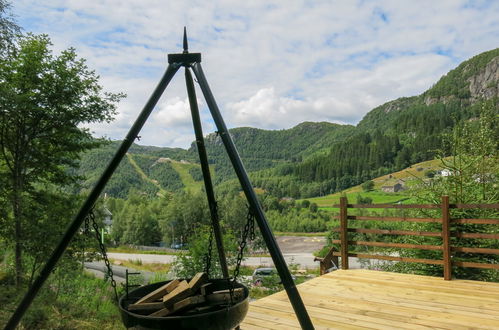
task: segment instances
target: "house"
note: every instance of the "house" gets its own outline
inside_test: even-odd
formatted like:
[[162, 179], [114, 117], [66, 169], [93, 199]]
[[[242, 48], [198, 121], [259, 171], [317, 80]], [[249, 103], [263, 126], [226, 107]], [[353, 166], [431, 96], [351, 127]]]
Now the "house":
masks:
[[443, 177], [447, 177], [451, 175], [452, 175], [452, 171], [451, 171], [448, 169], [444, 169], [440, 171], [440, 175]]
[[382, 186], [381, 189], [384, 192], [389, 192], [393, 193], [398, 192], [405, 189], [402, 183], [396, 183], [396, 184], [388, 186]]

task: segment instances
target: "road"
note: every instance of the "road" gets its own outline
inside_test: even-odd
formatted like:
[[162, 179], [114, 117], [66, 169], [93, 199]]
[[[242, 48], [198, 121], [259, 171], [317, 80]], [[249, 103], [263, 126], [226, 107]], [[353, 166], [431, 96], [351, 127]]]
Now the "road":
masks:
[[[108, 253], [109, 258], [117, 260], [140, 260], [144, 263], [172, 263], [175, 259], [175, 255], [165, 255], [143, 254], [114, 253], [113, 253]], [[318, 263], [314, 262], [314, 256], [310, 253], [282, 253], [288, 265], [293, 264], [299, 264], [301, 267], [312, 268], [318, 267]], [[241, 264], [251, 266], [263, 266], [268, 267], [274, 264], [273, 263], [270, 257], [246, 257]]]
[[[321, 236], [308, 237], [300, 236], [278, 236], [276, 239], [283, 255], [288, 266], [297, 264], [299, 269], [313, 269], [319, 267], [318, 262], [314, 262], [313, 252], [322, 248], [326, 243], [325, 237]], [[172, 263], [175, 259], [175, 255], [140, 254], [118, 253], [108, 253], [109, 258], [117, 260], [140, 260], [144, 263]], [[241, 264], [253, 267], [273, 267], [273, 260], [269, 257], [246, 257]], [[85, 263], [85, 267], [94, 274], [102, 276], [106, 271], [105, 267], [103, 262], [93, 262], [89, 263]], [[118, 282], [124, 282], [126, 267], [112, 265], [115, 278]], [[361, 268], [358, 258], [349, 258], [349, 269]], [[147, 280], [154, 274], [152, 273], [141, 271], [142, 276]]]
[[[297, 264], [301, 268], [316, 268], [319, 266], [318, 262], [314, 262], [313, 252], [322, 248], [326, 243], [325, 237], [321, 236], [308, 237], [300, 236], [278, 236], [276, 239], [279, 246], [288, 265]], [[175, 255], [136, 254], [118, 253], [108, 253], [110, 258], [118, 260], [140, 260], [144, 263], [170, 263], [174, 261]], [[273, 266], [273, 260], [269, 257], [246, 257], [241, 264], [254, 267], [258, 266], [269, 267]], [[350, 268], [360, 268], [357, 258], [349, 258]]]

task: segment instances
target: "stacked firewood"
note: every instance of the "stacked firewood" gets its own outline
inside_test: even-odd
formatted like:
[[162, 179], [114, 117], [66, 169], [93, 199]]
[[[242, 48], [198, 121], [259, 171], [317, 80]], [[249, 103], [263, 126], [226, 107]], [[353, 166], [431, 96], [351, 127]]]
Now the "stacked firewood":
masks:
[[[207, 312], [218, 309], [231, 303], [231, 293], [229, 289], [225, 290], [214, 291], [206, 273], [198, 273], [189, 281], [176, 279], [164, 285], [143, 297], [128, 306], [128, 310], [135, 313], [157, 317], [163, 317], [177, 315], [193, 314]], [[234, 304], [243, 300], [244, 296], [243, 288], [234, 288], [232, 291], [232, 303]]]

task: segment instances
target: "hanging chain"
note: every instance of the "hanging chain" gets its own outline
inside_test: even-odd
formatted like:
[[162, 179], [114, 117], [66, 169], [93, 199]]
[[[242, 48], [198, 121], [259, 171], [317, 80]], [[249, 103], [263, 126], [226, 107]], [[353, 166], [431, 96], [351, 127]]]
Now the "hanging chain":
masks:
[[251, 218], [249, 230], [249, 239], [250, 241], [254, 241], [256, 239], [255, 226], [255, 217], [251, 212], [249, 209], [248, 214], [251, 214]]
[[101, 240], [100, 231], [99, 227], [95, 219], [94, 209], [92, 208], [87, 216], [85, 220], [85, 225], [86, 227], [91, 220], [92, 226], [94, 230], [96, 238], [99, 244], [99, 248], [100, 248], [105, 265], [106, 265], [108, 278], [110, 278], [111, 285], [113, 288], [115, 295], [116, 302], [120, 301], [119, 300], [116, 285], [116, 281], [114, 280], [113, 273], [107, 254], [106, 248]]
[[90, 218], [87, 214], [87, 217], [85, 217], [84, 222], [84, 233], [85, 235], [89, 235], [90, 231]]
[[208, 252], [206, 253], [204, 257], [205, 259], [205, 268], [204, 272], [207, 274], [208, 278], [210, 277], [211, 261], [212, 257], [213, 239], [214, 232], [212, 227], [212, 230], [211, 228], [210, 232], [208, 247]]
[[240, 243], [239, 244], [239, 249], [236, 261], [236, 266], [234, 270], [233, 277], [233, 281], [235, 281], [239, 275], [240, 270], [240, 266], [243, 258], [244, 249], [247, 244], [248, 235], [251, 241], [254, 237], [254, 216], [252, 211], [250, 207], [248, 207], [247, 221], [244, 227]]
[[229, 284], [230, 302], [229, 306], [233, 305], [234, 295], [234, 284], [235, 284], [240, 272], [240, 266], [243, 258], [244, 250], [247, 244], [247, 240], [249, 235], [250, 240], [254, 240], [255, 235], [254, 228], [255, 217], [250, 207], [248, 205], [247, 221], [244, 227], [240, 243], [239, 244], [239, 248], [237, 257], [236, 262], [236, 266], [234, 270], [232, 280], [228, 279]]
[[[209, 279], [211, 267], [212, 254], [213, 246], [214, 229], [212, 225], [211, 227], [209, 239], [208, 248], [207, 252], [204, 257], [205, 263], [205, 267], [204, 271], [207, 275]], [[216, 202], [215, 201], [214, 205], [210, 205], [210, 208], [213, 207], [213, 210], [209, 213], [214, 214], [218, 217], [218, 206]]]

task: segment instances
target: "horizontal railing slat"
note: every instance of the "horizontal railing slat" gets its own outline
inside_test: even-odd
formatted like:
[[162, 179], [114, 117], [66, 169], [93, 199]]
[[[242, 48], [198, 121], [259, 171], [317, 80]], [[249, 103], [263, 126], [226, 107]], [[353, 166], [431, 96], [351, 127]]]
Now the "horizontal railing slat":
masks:
[[473, 253], [484, 254], [498, 254], [499, 256], [499, 249], [483, 248], [477, 248], [459, 247], [451, 247], [451, 250], [457, 252]]
[[499, 207], [499, 203], [491, 204], [460, 204], [456, 203], [458, 204], [449, 204], [449, 208], [466, 209], [474, 208], [477, 209], [498, 209]]
[[[437, 232], [416, 231], [396, 230], [373, 229], [355, 228], [347, 228], [348, 232], [353, 232], [369, 234], [377, 234], [400, 235], [411, 235], [416, 236], [437, 237], [441, 237], [441, 233]], [[335, 232], [340, 232], [340, 228], [333, 228], [334, 233]]]
[[[366, 254], [352, 253], [348, 253], [349, 258], [350, 257], [354, 257], [366, 259], [373, 259], [393, 261], [407, 262], [418, 263], [432, 264], [439, 265], [443, 265], [443, 260], [422, 259], [414, 258], [403, 257], [393, 256], [378, 255]], [[334, 252], [333, 255], [336, 256], [341, 256], [341, 252]]]
[[[435, 204], [347, 204], [347, 208], [383, 208], [404, 209], [416, 208], [421, 209], [439, 209], [441, 205]], [[335, 208], [340, 208], [340, 204], [336, 204], [331, 207]]]
[[464, 233], [452, 232], [451, 235], [452, 237], [465, 238], [469, 238], [488, 239], [499, 239], [499, 234], [476, 233]]
[[[348, 241], [349, 246], [350, 245], [370, 246], [379, 247], [384, 247], [407, 248], [413, 249], [432, 250], [442, 250], [442, 246], [430, 245], [422, 245], [416, 244], [398, 243], [382, 242], [368, 241]], [[332, 243], [337, 244], [341, 244], [341, 240], [333, 240]]]
[[452, 224], [453, 223], [464, 224], [499, 224], [499, 219], [451, 219]]
[[[412, 209], [410, 208], [419, 209], [437, 209], [441, 208], [441, 204], [347, 204], [347, 208], [386, 208], [388, 209], [392, 208], [399, 209]], [[471, 208], [480, 209], [495, 209], [499, 208], [499, 203], [491, 204], [461, 204], [449, 204], [449, 208], [456, 209], [473, 209]], [[334, 208], [340, 208], [340, 204], [335, 204], [331, 206]]]
[[375, 221], [404, 221], [411, 222], [432, 223], [441, 223], [442, 220], [439, 218], [421, 218], [399, 217], [392, 217], [370, 216], [361, 216], [349, 215], [347, 218], [350, 220], [354, 220]]
[[454, 260], [453, 265], [461, 267], [472, 268], [494, 269], [498, 269], [499, 271], [499, 264], [493, 264], [479, 263], [469, 262], [455, 261]]

